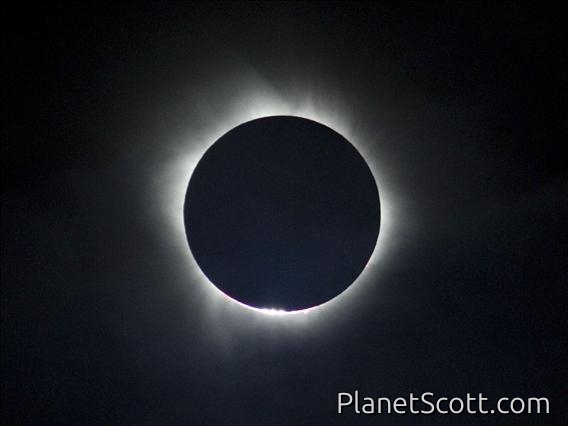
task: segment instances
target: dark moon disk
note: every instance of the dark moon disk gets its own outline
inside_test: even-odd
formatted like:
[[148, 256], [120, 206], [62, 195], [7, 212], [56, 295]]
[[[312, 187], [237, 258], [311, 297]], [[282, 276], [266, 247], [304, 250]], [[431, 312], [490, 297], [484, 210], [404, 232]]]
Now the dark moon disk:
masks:
[[186, 232], [191, 251], [198, 265], [211, 282], [227, 295], [240, 302], [253, 307], [295, 311], [317, 306], [337, 296], [350, 286], [363, 270], [373, 251], [379, 234], [380, 220], [379, 194], [374, 178], [366, 162], [352, 144], [332, 129], [312, 120], [290, 116], [271, 116], [243, 123], [226, 133], [207, 150], [191, 176], [185, 200], [184, 213]]

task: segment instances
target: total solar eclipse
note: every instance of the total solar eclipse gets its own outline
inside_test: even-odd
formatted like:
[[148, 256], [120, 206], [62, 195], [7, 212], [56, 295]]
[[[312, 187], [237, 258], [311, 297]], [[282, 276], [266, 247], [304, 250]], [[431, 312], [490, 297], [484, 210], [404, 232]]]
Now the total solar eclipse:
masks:
[[206, 151], [192, 174], [185, 197], [184, 216], [186, 234], [191, 252], [201, 270], [219, 290], [239, 302], [252, 307], [295, 311], [307, 309], [327, 302], [347, 289], [363, 271], [372, 254], [379, 234], [380, 220], [379, 194], [375, 180], [365, 160], [351, 143], [332, 129], [315, 121], [293, 116], [270, 116], [243, 123], [224, 134]]

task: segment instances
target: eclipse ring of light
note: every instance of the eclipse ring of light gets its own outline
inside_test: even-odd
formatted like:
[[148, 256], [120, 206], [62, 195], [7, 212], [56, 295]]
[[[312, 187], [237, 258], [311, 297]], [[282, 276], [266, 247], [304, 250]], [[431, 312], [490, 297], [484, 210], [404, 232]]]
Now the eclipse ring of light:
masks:
[[[326, 318], [335, 318], [334, 312], [343, 312], [347, 309], [353, 309], [366, 298], [371, 288], [379, 285], [384, 267], [396, 252], [397, 243], [402, 235], [400, 225], [405, 213], [399, 210], [400, 195], [393, 192], [392, 167], [380, 153], [383, 149], [382, 139], [375, 129], [355, 119], [348, 109], [328, 99], [320, 99], [319, 95], [307, 98], [290, 95], [285, 98], [266, 87], [259, 89], [262, 85], [257, 79], [252, 79], [250, 85], [243, 85], [243, 90], [231, 97], [228, 103], [218, 105], [219, 115], [214, 122], [205, 117], [200, 122], [199, 115], [189, 122], [185, 129], [171, 140], [168, 150], [169, 154], [157, 180], [153, 180], [152, 184], [160, 201], [158, 214], [167, 231], [174, 250], [173, 254], [179, 257], [183, 270], [187, 275], [187, 289], [192, 288], [191, 292], [201, 298], [205, 308], [213, 315], [224, 313], [234, 316], [235, 320], [246, 312], [263, 317], [267, 315], [275, 319], [293, 317], [283, 324], [315, 324]], [[184, 203], [189, 181], [199, 161], [212, 144], [231, 129], [245, 122], [264, 117], [282, 115], [309, 119], [327, 126], [346, 138], [364, 158], [380, 190], [380, 233], [373, 252], [364, 270], [350, 287], [338, 296], [316, 307], [291, 312], [273, 307], [258, 308], [244, 304], [228, 296], [216, 287], [201, 270], [189, 248], [184, 223]]]
[[243, 123], [220, 137], [204, 154], [194, 171], [188, 186], [184, 209], [186, 231], [191, 252], [202, 271], [224, 294], [246, 305], [262, 309], [269, 306], [288, 312], [310, 309], [334, 298], [350, 286], [364, 269], [375, 247], [380, 228], [380, 209], [377, 185], [368, 165], [358, 151], [342, 136], [328, 127], [309, 119], [287, 116], [270, 116]]

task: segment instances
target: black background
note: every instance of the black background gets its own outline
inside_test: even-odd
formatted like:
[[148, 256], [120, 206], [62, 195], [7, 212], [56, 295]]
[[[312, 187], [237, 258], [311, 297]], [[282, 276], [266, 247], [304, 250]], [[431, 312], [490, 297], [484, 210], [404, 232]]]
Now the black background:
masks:
[[[273, 3], [34, 4], [4, 13], [5, 57], [2, 105], [2, 424], [234, 424], [485, 423], [560, 424], [566, 421], [566, 264], [567, 230], [566, 119], [565, 17], [558, 7], [533, 3], [397, 3], [381, 4]], [[170, 141], [226, 119], [225, 102], [245, 102], [267, 88], [285, 97], [311, 91], [318, 109], [331, 105], [349, 115], [367, 148], [367, 158], [382, 168], [379, 190], [391, 195], [396, 226], [383, 247], [384, 258], [372, 283], [322, 317], [299, 327], [237, 311], [213, 314], [205, 293], [199, 291], [160, 211], [170, 208], [158, 194], [169, 190], [160, 177], [180, 147]], [[482, 392], [489, 398], [545, 396], [552, 402], [548, 417], [503, 415], [357, 416], [336, 414], [337, 393], [357, 390], [366, 395], [395, 397], [428, 392], [450, 397]]]

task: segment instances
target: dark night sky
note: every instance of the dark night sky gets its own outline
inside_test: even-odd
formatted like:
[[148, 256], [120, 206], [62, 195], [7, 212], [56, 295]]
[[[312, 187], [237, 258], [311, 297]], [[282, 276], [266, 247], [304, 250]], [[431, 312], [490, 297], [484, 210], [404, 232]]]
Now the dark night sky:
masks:
[[[442, 424], [566, 424], [566, 316], [568, 184], [563, 146], [567, 138], [565, 15], [548, 3], [413, 3], [377, 5], [321, 3], [209, 4], [186, 3], [29, 5], [26, 9], [5, 11], [4, 40], [6, 47], [2, 99], [2, 338], [1, 352], [2, 424]], [[203, 135], [266, 92], [290, 99], [311, 96], [315, 109], [333, 109], [355, 129], [369, 159], [380, 170], [379, 191], [391, 196], [393, 229], [379, 248], [382, 256], [375, 272], [356, 294], [305, 325], [212, 306], [211, 297], [192, 275], [165, 219], [171, 159], [196, 146], [191, 135]], [[543, 396], [551, 400], [550, 416], [336, 415], [337, 393], [356, 390], [371, 397], [395, 397], [428, 392], [450, 397], [482, 392], [489, 398]]]

